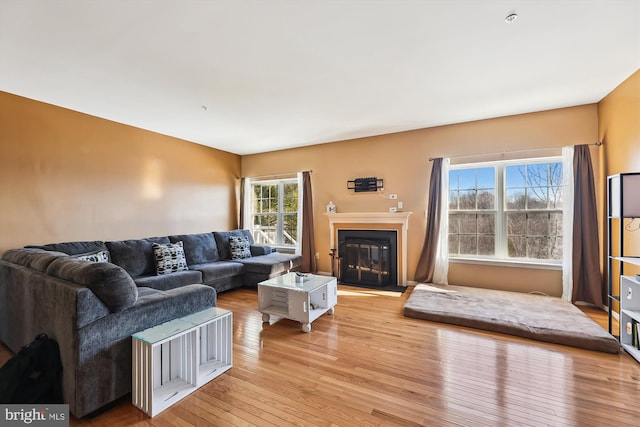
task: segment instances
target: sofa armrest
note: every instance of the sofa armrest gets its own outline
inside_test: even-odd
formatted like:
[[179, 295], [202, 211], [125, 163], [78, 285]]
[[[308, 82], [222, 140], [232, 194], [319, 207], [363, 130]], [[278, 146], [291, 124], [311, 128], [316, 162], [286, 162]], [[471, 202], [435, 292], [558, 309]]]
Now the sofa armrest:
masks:
[[133, 280], [124, 269], [112, 263], [84, 261], [69, 257], [56, 259], [49, 264], [46, 271], [47, 275], [51, 276], [87, 287], [113, 312], [121, 311], [134, 305], [138, 298], [137, 287]]
[[276, 252], [276, 248], [266, 245], [251, 245], [250, 248], [251, 255], [254, 256], [267, 255], [267, 254]]

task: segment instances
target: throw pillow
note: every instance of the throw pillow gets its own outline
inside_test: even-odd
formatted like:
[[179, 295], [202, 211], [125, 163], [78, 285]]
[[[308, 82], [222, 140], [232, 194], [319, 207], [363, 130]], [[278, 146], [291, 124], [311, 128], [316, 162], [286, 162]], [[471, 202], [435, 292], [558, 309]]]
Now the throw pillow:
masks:
[[97, 251], [88, 253], [80, 254], [73, 256], [75, 258], [81, 260], [92, 262], [110, 262], [109, 252], [106, 250]]
[[248, 237], [244, 236], [229, 236], [229, 242], [231, 255], [231, 259], [242, 259], [251, 257], [250, 246], [250, 242]]
[[182, 241], [174, 243], [164, 244], [153, 243], [154, 258], [156, 265], [156, 274], [161, 275], [188, 270]]

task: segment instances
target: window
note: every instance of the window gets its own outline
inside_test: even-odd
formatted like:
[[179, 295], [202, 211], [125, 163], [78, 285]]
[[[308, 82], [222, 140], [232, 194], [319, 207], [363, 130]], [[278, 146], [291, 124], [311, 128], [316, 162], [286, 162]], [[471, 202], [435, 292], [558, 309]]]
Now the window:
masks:
[[454, 257], [473, 257], [478, 258], [524, 260], [532, 262], [560, 262], [562, 258], [562, 161], [557, 158], [497, 162], [471, 165], [450, 166], [449, 177], [449, 256]]
[[299, 210], [298, 179], [287, 179], [251, 182], [251, 229], [255, 243], [283, 247], [296, 247], [298, 242], [298, 214]]

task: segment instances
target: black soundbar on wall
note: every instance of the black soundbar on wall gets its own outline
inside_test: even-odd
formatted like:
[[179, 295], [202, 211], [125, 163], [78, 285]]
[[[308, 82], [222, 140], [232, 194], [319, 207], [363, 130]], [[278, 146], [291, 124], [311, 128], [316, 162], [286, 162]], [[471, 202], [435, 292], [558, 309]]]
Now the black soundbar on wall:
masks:
[[353, 180], [347, 182], [347, 188], [355, 191], [356, 192], [374, 192], [379, 189], [383, 188], [383, 179], [374, 177], [366, 177], [362, 178], [357, 178]]

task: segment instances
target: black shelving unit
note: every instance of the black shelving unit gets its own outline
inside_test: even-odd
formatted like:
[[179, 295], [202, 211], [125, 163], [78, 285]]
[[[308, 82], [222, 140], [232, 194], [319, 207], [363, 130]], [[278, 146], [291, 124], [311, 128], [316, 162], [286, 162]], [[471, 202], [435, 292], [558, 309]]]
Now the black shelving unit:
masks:
[[[618, 310], [621, 310], [620, 285], [620, 278], [625, 274], [625, 263], [640, 266], [640, 256], [632, 256], [625, 253], [625, 219], [631, 219], [640, 218], [640, 172], [636, 173], [621, 173], [607, 177], [607, 259], [608, 263], [607, 280], [608, 332], [619, 338], [621, 331], [613, 331], [612, 320], [614, 309], [614, 303], [618, 303]], [[614, 248], [614, 236], [617, 237], [617, 241]], [[614, 267], [617, 267], [617, 274], [614, 275]], [[620, 328], [624, 327], [619, 317]]]

